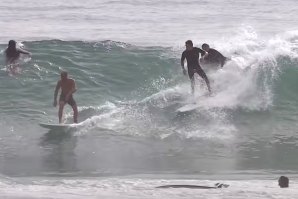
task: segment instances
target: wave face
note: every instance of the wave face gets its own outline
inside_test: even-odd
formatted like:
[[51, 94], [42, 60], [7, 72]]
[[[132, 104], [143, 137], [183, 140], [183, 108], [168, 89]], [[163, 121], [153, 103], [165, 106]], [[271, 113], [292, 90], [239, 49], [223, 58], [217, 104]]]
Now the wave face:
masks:
[[[211, 81], [213, 92], [211, 97], [206, 96], [206, 87], [200, 78], [196, 77], [196, 96], [190, 95], [190, 86], [188, 78], [183, 76], [179, 65], [182, 48], [157, 46], [145, 47], [112, 41], [92, 42], [50, 40], [44, 41], [24, 42], [19, 44], [33, 53], [32, 59], [22, 57], [16, 73], [12, 74], [5, 66], [1, 65], [0, 81], [1, 87], [0, 103], [1, 109], [1, 147], [0, 154], [3, 166], [0, 170], [3, 174], [17, 176], [62, 175], [96, 176], [133, 174], [138, 173], [157, 173], [190, 174], [202, 171], [211, 172], [241, 170], [296, 170], [295, 147], [298, 142], [296, 133], [297, 125], [297, 94], [296, 89], [298, 36], [297, 32], [287, 32], [266, 40], [259, 38], [252, 28], [241, 28], [234, 36], [213, 42], [213, 46], [231, 59], [221, 70], [203, 66]], [[37, 125], [41, 122], [57, 122], [57, 110], [52, 107], [54, 89], [61, 70], [67, 70], [70, 76], [76, 80], [78, 91], [74, 94], [79, 107], [79, 127], [74, 131], [64, 133], [52, 131], [48, 132]], [[196, 110], [185, 113], [176, 113], [177, 108], [197, 101], [198, 106]], [[64, 120], [71, 122], [72, 118], [71, 110], [67, 106]]]

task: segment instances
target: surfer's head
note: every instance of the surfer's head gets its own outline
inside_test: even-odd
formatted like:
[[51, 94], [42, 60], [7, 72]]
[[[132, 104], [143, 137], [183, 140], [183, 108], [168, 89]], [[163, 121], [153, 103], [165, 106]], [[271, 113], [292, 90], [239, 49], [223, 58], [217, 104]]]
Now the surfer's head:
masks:
[[208, 52], [210, 48], [208, 44], [204, 43], [202, 46], [202, 48], [203, 50]]
[[281, 189], [282, 188], [287, 188], [289, 185], [289, 181], [288, 177], [284, 176], [281, 176], [278, 181], [278, 183]]
[[190, 40], [188, 40], [185, 42], [186, 50], [192, 50], [193, 46], [193, 42]]
[[16, 47], [16, 41], [14, 40], [10, 40], [8, 44], [8, 48], [13, 49], [17, 48]]
[[66, 71], [62, 71], [61, 74], [61, 79], [62, 81], [67, 80], [67, 77], [68, 75]]

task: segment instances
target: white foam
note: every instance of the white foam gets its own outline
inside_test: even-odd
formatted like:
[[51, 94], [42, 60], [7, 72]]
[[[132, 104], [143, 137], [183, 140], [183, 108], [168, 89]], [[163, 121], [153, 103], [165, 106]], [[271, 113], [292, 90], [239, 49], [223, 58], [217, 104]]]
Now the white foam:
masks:
[[229, 38], [224, 38], [215, 42], [210, 45], [232, 59], [223, 68], [216, 71], [211, 71], [207, 74], [212, 83], [211, 85], [214, 92], [213, 97], [200, 102], [202, 107], [209, 108], [217, 107], [224, 108], [243, 108], [253, 110], [268, 109], [273, 103], [273, 83], [278, 77], [282, 69], [282, 65], [278, 65], [277, 58], [284, 56], [292, 58], [296, 58], [298, 54], [295, 51], [293, 42], [291, 40], [298, 36], [293, 33], [285, 33], [281, 35], [277, 35], [267, 40], [260, 38], [255, 30], [251, 27], [242, 27], [237, 33]]
[[[226, 110], [233, 111], [240, 109], [246, 111], [252, 111], [267, 110], [271, 108], [274, 103], [273, 98], [274, 94], [273, 90], [274, 82], [279, 76], [282, 69], [277, 60], [280, 56], [287, 56], [295, 59], [296, 53], [292, 40], [297, 37], [296, 33], [287, 33], [283, 35], [277, 35], [266, 40], [260, 38], [255, 30], [251, 27], [244, 26], [229, 38], [224, 38], [209, 45], [215, 48], [231, 59], [222, 69], [214, 70], [209, 70], [207, 74], [210, 80], [213, 93], [211, 97], [201, 97], [207, 93], [206, 85], [199, 76], [196, 79], [196, 92], [194, 98], [190, 93], [190, 83], [188, 78], [179, 73], [170, 80], [159, 77], [148, 85], [159, 91], [139, 101], [133, 101], [125, 103], [109, 103], [99, 106], [99, 111], [84, 120], [80, 132], [87, 132], [94, 128], [105, 128], [122, 135], [153, 136], [160, 136], [160, 138], [165, 138], [177, 133], [188, 138], [210, 138], [215, 137], [225, 139], [234, 138], [234, 133], [238, 131], [233, 124], [229, 121], [229, 115], [226, 114]], [[171, 124], [171, 118], [160, 118], [165, 123], [160, 123], [158, 117], [172, 106], [183, 105], [197, 101], [198, 107], [198, 113], [202, 113], [209, 122], [208, 124], [194, 124], [180, 125]], [[151, 113], [151, 109], [158, 109], [161, 114], [156, 113], [156, 115]], [[173, 118], [176, 114], [174, 108], [173, 113]], [[176, 81], [176, 85], [172, 85]]]
[[173, 198], [171, 199], [194, 198], [203, 199], [207, 198], [214, 199], [223, 198], [236, 199], [259, 198], [265, 199], [278, 198], [296, 198], [298, 193], [297, 189], [298, 183], [296, 180], [290, 180], [290, 188], [282, 189], [277, 186], [277, 180], [225, 180], [219, 182], [231, 185], [228, 188], [203, 190], [201, 189], [174, 188], [164, 189], [159, 189], [154, 187], [165, 185], [176, 184], [199, 185], [212, 186], [219, 181], [206, 180], [160, 179], [149, 179], [135, 178], [121, 179], [117, 178], [101, 179], [96, 179], [74, 179], [40, 180], [36, 179], [28, 183], [18, 183], [8, 184], [4, 182], [0, 183], [0, 196], [10, 198], [61, 198], [65, 199], [72, 198], [90, 198], [129, 199], [148, 199]]

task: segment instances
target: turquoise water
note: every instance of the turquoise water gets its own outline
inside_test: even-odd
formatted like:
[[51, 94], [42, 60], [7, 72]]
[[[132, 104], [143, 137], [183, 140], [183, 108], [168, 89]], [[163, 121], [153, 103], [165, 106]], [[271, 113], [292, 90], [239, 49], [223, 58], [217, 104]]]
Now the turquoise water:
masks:
[[[273, 198], [283, 194], [288, 198], [295, 198], [297, 182], [297, 111], [298, 39], [295, 1], [287, 1], [281, 5], [280, 1], [260, 2], [225, 1], [193, 2], [168, 1], [164, 2], [151, 1], [141, 2], [123, 1], [108, 1], [83, 4], [75, 1], [71, 4], [64, 2], [51, 2], [43, 3], [20, 1], [14, 4], [1, 3], [2, 27], [8, 27], [2, 31], [0, 49], [5, 49], [8, 39], [15, 38], [23, 48], [32, 52], [32, 58], [22, 57], [16, 73], [12, 73], [4, 64], [4, 56], [0, 56], [0, 175], [0, 189], [3, 196], [15, 198], [163, 198], [169, 195], [174, 198], [188, 198], [195, 194], [197, 198], [217, 198], [223, 196], [231, 198]], [[180, 59], [185, 39], [193, 39], [197, 47], [206, 41], [232, 60], [222, 69], [211, 69], [207, 66], [203, 66], [211, 82], [213, 93], [211, 97], [206, 96], [206, 87], [200, 78], [196, 76], [196, 94], [192, 97], [188, 78], [181, 73]], [[66, 70], [76, 82], [78, 89], [74, 96], [79, 108], [79, 127], [68, 132], [50, 131], [39, 126], [40, 122], [57, 123], [57, 108], [52, 107], [54, 91], [61, 70]], [[156, 191], [152, 187], [164, 184], [213, 184], [219, 180], [232, 185], [230, 190], [203, 193], [198, 196], [196, 191], [180, 190]], [[281, 175], [290, 176], [292, 188], [287, 192], [276, 190], [276, 178]], [[177, 109], [197, 101], [197, 109], [180, 114]], [[72, 112], [69, 106], [65, 109], [65, 122], [72, 122]], [[190, 20], [178, 21], [183, 16]], [[199, 22], [201, 28], [193, 27]], [[192, 7], [197, 11], [187, 12]], [[114, 16], [117, 10], [119, 17]]]
[[[84, 143], [88, 148], [83, 147], [83, 151], [91, 154], [97, 150], [96, 161], [102, 150], [112, 150], [111, 154], [122, 152], [126, 149], [117, 145], [101, 146], [106, 138], [115, 139], [125, 145], [137, 147], [139, 156], [120, 160], [124, 164], [130, 164], [124, 171], [137, 172], [130, 163], [133, 159], [141, 161], [139, 169], [150, 172], [171, 171], [172, 167], [175, 173], [186, 172], [176, 167], [179, 161], [193, 156], [200, 161], [199, 165], [195, 162], [184, 166], [188, 173], [195, 172], [200, 168], [210, 170], [210, 162], [225, 162], [221, 169], [225, 170], [270, 169], [296, 169], [295, 150], [286, 149], [296, 143], [296, 119], [297, 115], [295, 85], [297, 71], [295, 67], [296, 61], [286, 54], [271, 55], [255, 61], [254, 50], [231, 55], [233, 60], [220, 70], [207, 70], [213, 85], [214, 94], [210, 97], [200, 97], [201, 93], [206, 93], [206, 88], [198, 83], [197, 94], [192, 100], [188, 79], [182, 76], [179, 66], [179, 54], [173, 48], [155, 47], [140, 47], [123, 43], [109, 41], [99, 42], [65, 42], [57, 40], [34, 42], [23, 42], [24, 46], [33, 53], [32, 59], [24, 58], [17, 74], [11, 74], [4, 67], [1, 73], [1, 108], [2, 125], [5, 130], [2, 134], [12, 140], [4, 143], [8, 147], [1, 151], [5, 160], [7, 155], [18, 155], [3, 164], [9, 164], [9, 161], [21, 161], [24, 146], [28, 147], [28, 156], [34, 159], [36, 147], [45, 147], [32, 144], [35, 140], [53, 138], [55, 142], [61, 141], [59, 136], [66, 136], [66, 142]], [[76, 80], [78, 90], [75, 95], [79, 108], [79, 120], [82, 124], [81, 128], [67, 135], [47, 134], [46, 130], [38, 127], [38, 122], [57, 122], [57, 110], [52, 106], [54, 89], [61, 70], [67, 70], [70, 76]], [[163, 157], [164, 147], [171, 147], [173, 142], [179, 146], [180, 159], [173, 153], [175, 164], [166, 161], [166, 166], [151, 167], [144, 163], [148, 160], [147, 145], [150, 146], [150, 153]], [[184, 113], [176, 113], [176, 109], [196, 99], [200, 105], [196, 111]], [[249, 65], [241, 65], [240, 59], [246, 56], [256, 62]], [[70, 122], [72, 117], [71, 109], [67, 107], [65, 119]], [[92, 166], [91, 173], [101, 169], [104, 160], [98, 166]], [[72, 155], [80, 162], [82, 150]], [[43, 175], [44, 166], [40, 166], [37, 174]], [[59, 168], [49, 168], [55, 173], [60, 174]], [[9, 171], [18, 176], [20, 171], [13, 171], [8, 167]], [[116, 170], [124, 168], [112, 163]], [[287, 150], [288, 155], [283, 157], [283, 150]], [[262, 51], [275, 51], [271, 47]], [[139, 143], [139, 139], [148, 144], [143, 145]], [[279, 164], [280, 157], [286, 162]], [[84, 172], [85, 166], [77, 170]], [[19, 139], [24, 139], [18, 147]], [[23, 164], [20, 168], [23, 172], [25, 168]], [[78, 141], [82, 135], [84, 141]], [[88, 149], [92, 144], [95, 149]], [[3, 173], [8, 172], [4, 166]], [[150, 145], [157, 144], [156, 148]], [[28, 169], [32, 166], [29, 162]]]

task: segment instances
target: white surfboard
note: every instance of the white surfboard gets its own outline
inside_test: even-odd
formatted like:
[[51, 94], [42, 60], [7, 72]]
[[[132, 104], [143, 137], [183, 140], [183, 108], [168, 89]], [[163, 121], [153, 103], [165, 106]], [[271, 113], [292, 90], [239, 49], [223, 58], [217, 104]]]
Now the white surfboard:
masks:
[[181, 113], [193, 111], [199, 108], [201, 106], [197, 103], [193, 103], [191, 104], [187, 104], [177, 109], [176, 112]]
[[209, 99], [209, 98], [214, 96], [214, 93], [211, 94], [207, 92], [199, 96], [194, 96], [196, 97], [190, 98], [192, 99], [187, 101], [189, 102], [186, 102], [186, 104], [176, 110], [176, 112], [181, 113], [193, 111], [198, 109], [203, 106], [202, 102], [203, 102]]
[[[55, 131], [62, 131], [66, 132], [68, 131], [77, 130], [81, 128], [82, 126], [83, 128], [83, 122], [79, 123], [67, 124], [59, 124], [55, 123], [57, 124], [45, 123], [39, 123], [40, 126], [47, 129]], [[97, 126], [96, 129], [103, 131], [111, 131], [115, 132], [114, 131], [108, 128], [100, 127]]]
[[44, 128], [46, 128], [52, 130], [68, 130], [76, 128], [76, 124], [57, 124], [43, 123], [39, 123], [40, 126]]

